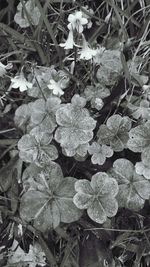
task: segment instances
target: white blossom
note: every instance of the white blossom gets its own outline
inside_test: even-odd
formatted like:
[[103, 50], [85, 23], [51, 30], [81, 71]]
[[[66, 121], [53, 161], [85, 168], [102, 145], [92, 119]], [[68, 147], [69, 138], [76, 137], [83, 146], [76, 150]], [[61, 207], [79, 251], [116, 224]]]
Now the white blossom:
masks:
[[105, 50], [105, 48], [100, 46], [96, 49], [97, 51], [96, 55], [93, 59], [93, 61], [95, 64], [99, 64], [100, 63], [100, 59], [101, 59], [103, 54]]
[[83, 46], [81, 50], [79, 51], [80, 57], [80, 59], [90, 60], [91, 59], [95, 56], [96, 56], [97, 52], [97, 49], [94, 49], [90, 48], [88, 43], [85, 39], [83, 34]]
[[73, 37], [73, 33], [72, 28], [69, 32], [68, 37], [65, 43], [61, 43], [60, 46], [63, 47], [65, 48], [63, 49], [73, 49], [74, 43], [75, 45]]
[[11, 87], [17, 89], [18, 87], [20, 91], [23, 92], [27, 90], [28, 88], [31, 89], [32, 87], [32, 83], [28, 82], [24, 76], [23, 72], [22, 74], [21, 72], [20, 75], [18, 75], [13, 78], [11, 78]]
[[97, 51], [97, 49], [93, 49], [89, 47], [88, 43], [83, 36], [83, 46], [81, 50], [79, 52], [80, 55], [80, 59], [88, 60], [92, 59], [95, 55], [96, 57]]
[[86, 19], [85, 17], [84, 19], [83, 14], [81, 11], [77, 11], [73, 14], [70, 14], [68, 17], [69, 24], [67, 26], [70, 31], [71, 29], [74, 30], [76, 29], [78, 33], [82, 33], [83, 31], [83, 25], [89, 24], [88, 23], [87, 17]]
[[49, 84], [48, 87], [51, 91], [52, 90], [54, 95], [59, 95], [60, 96], [64, 94], [63, 90], [62, 89], [60, 81], [57, 82], [53, 79], [51, 79]]

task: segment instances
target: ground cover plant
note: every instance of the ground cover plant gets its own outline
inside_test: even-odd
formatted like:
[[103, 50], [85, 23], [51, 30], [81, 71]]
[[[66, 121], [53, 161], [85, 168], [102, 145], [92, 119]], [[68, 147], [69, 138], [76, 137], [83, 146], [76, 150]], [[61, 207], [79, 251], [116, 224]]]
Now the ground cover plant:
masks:
[[115, 267], [149, 267], [150, 261], [150, 121], [150, 2], [146, 0], [106, 0], [102, 1], [50, 0], [8, 0], [0, 2], [0, 144], [0, 266], [5, 267], [104, 267], [108, 266]]

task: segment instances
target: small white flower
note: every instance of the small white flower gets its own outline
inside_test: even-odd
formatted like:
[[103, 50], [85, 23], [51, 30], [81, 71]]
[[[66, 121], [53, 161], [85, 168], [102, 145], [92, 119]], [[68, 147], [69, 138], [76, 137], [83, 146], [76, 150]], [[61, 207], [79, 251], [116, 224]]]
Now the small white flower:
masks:
[[68, 21], [70, 22], [67, 26], [70, 31], [71, 29], [74, 30], [76, 29], [78, 33], [82, 33], [83, 31], [83, 25], [89, 24], [88, 23], [88, 22], [87, 18], [84, 18], [82, 13], [81, 11], [77, 11], [73, 14], [70, 14], [68, 17]]
[[6, 65], [4, 65], [4, 64], [0, 62], [0, 77], [2, 77], [6, 74], [7, 70], [12, 68], [12, 64], [10, 63]]
[[91, 49], [85, 39], [84, 37], [83, 39], [83, 46], [81, 50], [79, 51], [80, 57], [79, 57], [80, 59], [89, 60], [93, 58], [95, 55], [96, 57], [97, 51], [97, 49]]
[[62, 91], [62, 87], [60, 81], [56, 82], [53, 78], [52, 80], [51, 78], [50, 83], [48, 86], [49, 89], [52, 90], [54, 95], [59, 95], [60, 96], [64, 94], [63, 89]]
[[100, 61], [105, 50], [105, 48], [100, 46], [96, 49], [97, 51], [96, 55], [97, 56], [93, 57], [93, 62], [96, 64], [100, 64]]
[[73, 32], [74, 31], [70, 30], [68, 36], [68, 37], [65, 43], [61, 43], [60, 46], [63, 47], [65, 48], [63, 49], [73, 49], [74, 44], [75, 45], [73, 37]]
[[19, 88], [20, 92], [24, 92], [25, 91], [29, 88], [30, 90], [32, 87], [32, 83], [28, 82], [25, 78], [22, 72], [20, 75], [16, 76], [13, 78], [11, 78], [11, 83], [12, 81], [11, 87], [16, 89]]

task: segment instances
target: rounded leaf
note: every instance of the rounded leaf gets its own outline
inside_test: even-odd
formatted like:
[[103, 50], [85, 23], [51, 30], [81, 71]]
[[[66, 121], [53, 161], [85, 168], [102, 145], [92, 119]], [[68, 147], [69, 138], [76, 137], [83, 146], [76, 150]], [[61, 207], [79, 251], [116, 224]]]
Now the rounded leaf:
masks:
[[113, 178], [109, 177], [105, 172], [99, 172], [92, 176], [91, 182], [91, 186], [96, 195], [103, 197], [103, 196], [107, 195], [113, 197], [115, 197], [117, 195], [118, 191], [118, 185], [117, 181]]
[[138, 175], [135, 171], [135, 167], [133, 165], [129, 160], [125, 159], [119, 159], [115, 161], [113, 165], [113, 169], [111, 173], [116, 179], [118, 182], [119, 188], [119, 192], [117, 196], [117, 199], [120, 207], [124, 207], [129, 208], [134, 210], [138, 210], [142, 208], [146, 198], [147, 200], [150, 196], [150, 182], [143, 177], [142, 175]]
[[30, 112], [30, 105], [24, 104], [22, 105], [16, 109], [15, 114], [14, 121], [17, 127], [18, 127], [23, 130], [26, 130], [26, 128], [28, 124], [30, 117], [31, 113]]
[[75, 191], [75, 182], [77, 181], [75, 178], [71, 177], [65, 177], [61, 182], [59, 186], [55, 191], [54, 193], [56, 202], [57, 202], [60, 210], [61, 217], [61, 221], [64, 222], [69, 223], [77, 220], [81, 217], [82, 213], [82, 211], [77, 208], [73, 202], [73, 198], [76, 192]]
[[34, 162], [36, 159], [38, 155], [37, 145], [36, 141], [34, 137], [28, 134], [22, 136], [18, 143], [19, 155], [22, 160], [26, 162]]
[[129, 140], [127, 144], [128, 148], [134, 152], [142, 152], [144, 148], [150, 147], [150, 121], [147, 121], [145, 124], [137, 126], [137, 127], [131, 129], [129, 133]]
[[96, 125], [96, 121], [92, 118], [91, 118], [87, 109], [79, 107], [75, 105], [71, 104], [66, 104], [59, 108], [56, 112], [56, 120], [59, 125], [60, 125], [57, 129], [55, 133], [55, 140], [61, 144], [62, 148], [68, 149], [70, 150], [74, 150], [80, 146], [81, 145], [88, 143], [93, 137], [93, 129], [94, 129]]
[[118, 200], [119, 207], [125, 207], [129, 209], [130, 209], [137, 211], [144, 207], [145, 200], [140, 197], [140, 195], [138, 195], [134, 187], [132, 187], [129, 185], [125, 184], [121, 184], [120, 186], [119, 184], [119, 192], [117, 196], [117, 200]]
[[99, 201], [98, 199], [94, 199], [94, 200], [90, 206], [87, 210], [87, 213], [90, 218], [97, 223], [103, 224], [107, 219], [107, 216], [105, 211], [103, 207]]
[[104, 207], [106, 215], [110, 218], [115, 216], [118, 210], [118, 203], [116, 199], [108, 196], [106, 197], [101, 198], [101, 205]]
[[76, 206], [80, 209], [87, 209], [87, 212], [90, 218], [98, 223], [103, 223], [106, 221], [107, 217], [113, 217], [117, 213], [118, 207], [117, 200], [116, 202], [115, 196], [117, 195], [118, 191], [118, 185], [115, 179], [110, 177], [105, 173], [103, 172], [99, 172], [92, 176], [91, 183], [87, 180], [78, 180], [75, 184], [75, 189], [77, 192], [73, 199], [74, 202]]
[[31, 220], [36, 220], [40, 215], [42, 210], [47, 204], [50, 199], [50, 197], [46, 193], [38, 191], [33, 190], [29, 190], [31, 191], [28, 191], [22, 196], [20, 206], [20, 215], [22, 219], [28, 222], [33, 221]]
[[97, 134], [98, 138], [98, 143], [108, 145], [110, 145], [113, 150], [117, 152], [122, 151], [125, 147], [126, 149], [127, 142], [129, 138], [129, 134], [128, 133], [131, 127], [131, 121], [129, 117], [125, 116], [126, 117], [122, 117], [118, 114], [114, 114], [116, 115], [112, 115], [107, 121], [106, 125], [101, 125], [99, 129]]
[[24, 180], [26, 184], [29, 180], [28, 188], [28, 192], [24, 193], [21, 199], [20, 212], [21, 218], [29, 222], [33, 221], [34, 227], [44, 232], [45, 231], [51, 228], [54, 228], [58, 226], [60, 222], [70, 223], [79, 219], [82, 215], [82, 211], [77, 208], [73, 202], [73, 198], [76, 192], [74, 186], [76, 179], [72, 177], [63, 178], [61, 170], [58, 164], [52, 162], [49, 167], [49, 165], [44, 168], [45, 169], [36, 167], [34, 171], [34, 165], [29, 166], [26, 170], [24, 174]]
[[72, 97], [71, 102], [74, 106], [80, 107], [84, 107], [86, 104], [86, 99], [82, 97], [81, 97], [77, 94], [76, 94]]
[[119, 158], [121, 159], [117, 159], [113, 164], [113, 176], [117, 179], [118, 183], [118, 184], [122, 184], [123, 182], [123, 184], [127, 183], [128, 184], [130, 180], [132, 180], [133, 175], [134, 171], [134, 167], [132, 163], [128, 160], [123, 158]]
[[77, 208], [81, 209], [85, 209], [89, 208], [89, 207], [92, 203], [94, 200], [94, 196], [90, 194], [87, 194], [78, 192], [73, 198], [73, 201]]

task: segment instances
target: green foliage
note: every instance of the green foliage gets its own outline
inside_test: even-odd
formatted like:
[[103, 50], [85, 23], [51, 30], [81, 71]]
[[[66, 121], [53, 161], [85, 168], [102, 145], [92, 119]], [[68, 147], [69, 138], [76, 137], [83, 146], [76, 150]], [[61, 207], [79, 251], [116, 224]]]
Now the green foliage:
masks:
[[131, 128], [131, 122], [130, 118], [126, 116], [124, 117], [122, 117], [118, 114], [114, 115], [112, 115], [107, 121], [106, 125], [104, 124], [100, 125], [97, 135], [98, 139], [98, 143], [103, 144], [109, 145], [114, 151], [119, 152], [117, 151], [122, 151], [126, 146], [129, 137], [128, 133]]
[[111, 147], [104, 145], [99, 145], [98, 143], [94, 142], [93, 142], [91, 146], [88, 149], [89, 154], [92, 155], [91, 160], [93, 164], [97, 164], [102, 165], [105, 163], [106, 159], [107, 158], [108, 158], [112, 157], [113, 153], [113, 151]]
[[[148, 1], [102, 1], [88, 1], [56, 0], [52, 1], [36, 0], [14, 0], [10, 1], [2, 1], [0, 13], [0, 86], [0, 116], [1, 122], [0, 137], [0, 208], [1, 250], [5, 260], [5, 253], [3, 243], [9, 232], [8, 243], [15, 239], [19, 242], [15, 248], [6, 251], [6, 263], [0, 256], [0, 267], [6, 265], [21, 267], [28, 265], [35, 267], [44, 265], [42, 249], [44, 249], [48, 266], [76, 266], [89, 265], [93, 267], [99, 265], [111, 265], [113, 259], [101, 254], [116, 246], [111, 255], [116, 258], [113, 266], [128, 265], [140, 266], [141, 259], [148, 255], [149, 247], [145, 246], [149, 237], [149, 229], [144, 230], [147, 226], [150, 193], [150, 103], [149, 64], [149, 8]], [[84, 247], [85, 239], [90, 246], [87, 251], [95, 251], [94, 257], [88, 261], [77, 262], [77, 255], [76, 244], [82, 242]], [[90, 243], [91, 233], [102, 242], [105, 249], [98, 252], [95, 248], [99, 242]], [[102, 230], [98, 231], [92, 230], [96, 223], [103, 224], [101, 228], [116, 229], [116, 234]], [[40, 242], [42, 247], [33, 252], [35, 240]], [[86, 234], [83, 228], [90, 228], [90, 232]], [[129, 254], [132, 262], [125, 262]], [[120, 238], [119, 231], [125, 231]], [[136, 231], [130, 235], [128, 230], [132, 231]]]
[[92, 85], [86, 87], [84, 91], [84, 94], [87, 100], [91, 102], [91, 106], [96, 109], [99, 110], [103, 107], [103, 100], [101, 100], [109, 96], [110, 94], [110, 90], [100, 83], [96, 83], [93, 87]]
[[29, 73], [28, 78], [32, 83], [32, 88], [30, 89], [28, 89], [27, 94], [32, 97], [37, 98], [43, 98], [43, 95], [47, 98], [51, 96], [52, 94], [51, 90], [48, 89], [48, 85], [51, 78], [52, 79], [57, 73], [53, 65], [49, 67], [39, 66], [37, 66], [33, 68], [31, 73]]
[[23, 249], [20, 247], [18, 242], [16, 241], [14, 241], [14, 242], [9, 253], [8, 265], [14, 267], [12, 266], [19, 267], [27, 267], [25, 266], [32, 267], [36, 267], [38, 263], [41, 266], [45, 266], [46, 262], [45, 261], [45, 253], [41, 250], [41, 246], [36, 242], [33, 246], [31, 245], [28, 253], [25, 253]]
[[59, 126], [56, 131], [55, 134], [55, 140], [61, 144], [61, 146], [65, 148], [70, 150], [75, 149], [79, 146], [87, 143], [92, 139], [93, 135], [93, 129], [94, 129], [96, 125], [96, 121], [91, 117], [90, 116], [89, 111], [85, 108], [82, 107], [82, 101], [76, 103], [75, 99], [74, 97], [71, 104], [66, 104], [59, 108], [56, 112], [56, 120]]
[[75, 184], [75, 189], [77, 192], [73, 199], [74, 204], [80, 209], [87, 209], [87, 212], [90, 218], [94, 221], [101, 224], [105, 222], [107, 218], [108, 217], [112, 217], [116, 215], [118, 208], [118, 204], [115, 198], [118, 192], [118, 185], [115, 179], [114, 179], [103, 172], [99, 172], [92, 176], [91, 182], [87, 180], [83, 179], [84, 180], [78, 180]]
[[39, 126], [42, 130], [43, 131], [47, 131], [50, 133], [52, 133], [56, 127], [57, 126], [55, 116], [56, 110], [59, 108], [61, 101], [58, 97], [54, 96], [50, 96], [46, 101], [43, 99], [38, 99], [35, 101], [28, 104], [24, 104], [19, 107], [16, 111], [14, 120], [17, 126], [26, 132], [28, 132], [36, 126]]
[[129, 135], [128, 148], [134, 152], [141, 152], [148, 147], [150, 148], [150, 130], [149, 132], [150, 126], [150, 121], [146, 121], [148, 122], [142, 124], [135, 127], [130, 130]]
[[30, 104], [23, 104], [16, 109], [15, 114], [14, 121], [16, 126], [21, 129], [25, 132], [26, 132], [28, 128], [28, 124], [31, 116], [31, 112], [30, 107], [32, 110], [32, 103], [28, 103]]
[[100, 67], [97, 72], [96, 76], [100, 84], [102, 84], [105, 86], [112, 86], [117, 82], [120, 77], [122, 73], [122, 65], [121, 60], [120, 51], [116, 50], [104, 50], [100, 58], [97, 57], [96, 62], [97, 63], [101, 66]]
[[56, 228], [61, 222], [68, 223], [78, 220], [82, 214], [80, 210], [76, 208], [72, 200], [75, 193], [74, 185], [77, 180], [72, 177], [65, 177], [64, 179], [60, 166], [57, 164], [52, 162], [44, 168], [40, 168], [33, 165], [29, 166], [24, 175], [25, 183], [29, 185], [31, 184], [31, 189], [29, 186], [27, 191], [23, 195], [21, 199], [20, 206], [20, 214], [21, 218], [27, 222], [33, 221], [33, 224], [35, 228], [43, 232], [49, 230], [47, 229]]
[[72, 149], [67, 147], [68, 148], [63, 147], [62, 151], [64, 155], [68, 156], [69, 157], [74, 157], [72, 156], [79, 158], [77, 157], [81, 157], [84, 161], [84, 158], [87, 154], [89, 146], [89, 143], [87, 143], [85, 144], [79, 145], [76, 149]]
[[22, 3], [23, 1], [20, 2], [17, 7], [17, 12], [14, 17], [14, 21], [22, 28], [26, 28], [30, 26], [30, 23], [34, 25], [38, 25], [39, 21], [41, 15], [39, 10], [37, 6], [36, 8], [35, 1], [29, 0], [23, 5]]
[[129, 160], [122, 158], [121, 159], [117, 159], [113, 164], [113, 166], [111, 174], [117, 181], [119, 186], [119, 191], [117, 197], [118, 202], [120, 207], [124, 207], [135, 210], [140, 210], [144, 205], [146, 199], [149, 199], [150, 193], [150, 182], [142, 176], [137, 174], [135, 171], [135, 167], [134, 166]]
[[26, 162], [38, 164], [36, 165], [46, 165], [48, 164], [52, 161], [50, 160], [54, 160], [58, 157], [58, 153], [56, 148], [54, 145], [50, 145], [51, 142], [53, 137], [52, 136], [49, 132], [49, 129], [43, 129], [43, 126], [38, 126], [36, 127], [29, 132], [31, 133], [22, 136], [18, 143], [19, 155], [22, 160]]
[[136, 170], [137, 173], [144, 176], [146, 179], [150, 179], [150, 164], [149, 166], [150, 158], [150, 152], [149, 147], [147, 148], [145, 148], [141, 155], [141, 162], [137, 162], [135, 166]]
[[141, 99], [137, 98], [133, 100], [134, 104], [133, 105], [130, 101], [128, 104], [128, 108], [132, 111], [131, 112], [132, 117], [136, 119], [140, 119], [141, 118], [145, 120], [149, 120], [150, 116], [150, 112], [149, 101], [148, 101], [145, 99], [139, 100]]

